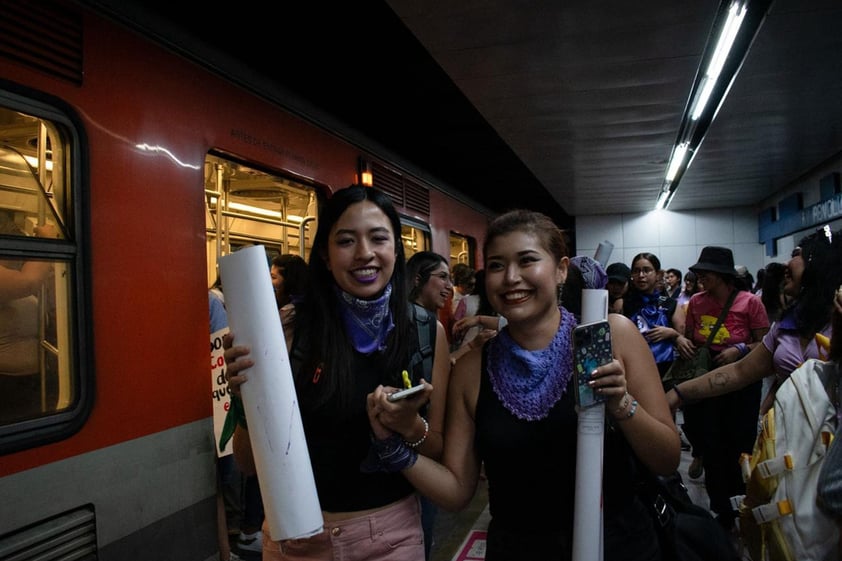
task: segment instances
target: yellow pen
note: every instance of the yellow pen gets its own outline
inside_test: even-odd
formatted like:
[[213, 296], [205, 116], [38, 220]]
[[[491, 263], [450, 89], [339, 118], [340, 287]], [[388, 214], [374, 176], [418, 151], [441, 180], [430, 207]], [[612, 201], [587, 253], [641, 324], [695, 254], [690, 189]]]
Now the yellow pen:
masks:
[[410, 388], [412, 385], [411, 380], [410, 378], [407, 370], [403, 370], [402, 373], [402, 377], [405, 389], [406, 388]]

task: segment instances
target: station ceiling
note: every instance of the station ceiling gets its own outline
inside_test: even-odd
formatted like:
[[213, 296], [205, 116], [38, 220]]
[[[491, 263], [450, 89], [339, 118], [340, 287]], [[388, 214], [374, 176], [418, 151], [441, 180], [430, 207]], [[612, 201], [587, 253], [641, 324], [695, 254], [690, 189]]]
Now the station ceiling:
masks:
[[[181, 2], [178, 10], [160, 0], [93, 0], [81, 2], [156, 36], [174, 49], [200, 56], [232, 79], [282, 88], [340, 123], [344, 124], [497, 212], [520, 205], [545, 211], [566, 227], [576, 215], [646, 212], [654, 208], [719, 2], [715, 0], [629, 2], [625, 0], [596, 2], [545, 0], [386, 0], [282, 2], [243, 0], [213, 9], [207, 3]], [[842, 4], [837, 0], [775, 0], [669, 208], [675, 210], [756, 206], [805, 173], [839, 154], [842, 144]]]

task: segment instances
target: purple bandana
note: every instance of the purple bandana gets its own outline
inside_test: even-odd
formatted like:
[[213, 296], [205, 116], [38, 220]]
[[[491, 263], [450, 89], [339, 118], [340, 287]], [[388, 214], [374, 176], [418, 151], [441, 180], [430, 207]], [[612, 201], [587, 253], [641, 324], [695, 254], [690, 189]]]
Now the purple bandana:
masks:
[[373, 300], [364, 300], [355, 297], [334, 286], [338, 297], [340, 312], [348, 336], [353, 347], [360, 353], [367, 354], [385, 349], [387, 336], [394, 327], [389, 302], [393, 287], [389, 283], [381, 296]]
[[571, 313], [560, 307], [561, 315], [559, 328], [548, 348], [535, 351], [528, 351], [519, 346], [509, 335], [507, 327], [488, 342], [488, 370], [493, 389], [504, 406], [517, 417], [524, 420], [533, 421], [547, 417], [552, 408], [564, 394], [573, 372], [572, 364], [571, 335], [577, 321]]

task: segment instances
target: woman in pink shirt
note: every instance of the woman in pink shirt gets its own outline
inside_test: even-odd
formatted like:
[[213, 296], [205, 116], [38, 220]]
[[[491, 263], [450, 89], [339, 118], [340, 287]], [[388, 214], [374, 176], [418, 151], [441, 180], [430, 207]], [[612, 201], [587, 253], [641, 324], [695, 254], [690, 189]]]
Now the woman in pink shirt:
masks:
[[[748, 291], [738, 290], [735, 285], [736, 272], [731, 250], [723, 247], [709, 246], [702, 249], [698, 262], [690, 268], [703, 285], [704, 291], [692, 296], [688, 304], [685, 323], [685, 336], [678, 339], [675, 346], [683, 357], [691, 357], [707, 340], [730, 296], [734, 293], [732, 305], [709, 345], [716, 366], [733, 363], [749, 353], [752, 348], [761, 346], [761, 340], [770, 327], [765, 309], [760, 299]], [[701, 455], [705, 473], [705, 484], [710, 501], [710, 506], [725, 529], [732, 530], [735, 514], [730, 505], [730, 497], [746, 493], [738, 460], [743, 451], [750, 450], [755, 439], [761, 386], [759, 379], [744, 388], [694, 404], [686, 404], [683, 408], [685, 433], [693, 446], [695, 455]]]

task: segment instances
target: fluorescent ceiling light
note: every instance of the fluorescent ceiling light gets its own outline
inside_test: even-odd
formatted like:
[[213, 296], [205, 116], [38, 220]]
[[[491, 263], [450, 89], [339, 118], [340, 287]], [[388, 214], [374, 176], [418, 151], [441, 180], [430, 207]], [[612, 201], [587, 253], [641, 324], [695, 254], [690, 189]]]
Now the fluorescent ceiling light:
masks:
[[668, 182], [672, 182], [681, 166], [685, 163], [688, 149], [688, 142], [683, 142], [675, 147], [665, 179]]
[[[282, 212], [270, 210], [254, 206], [236, 202], [231, 202], [227, 205], [229, 209], [245, 212], [252, 214], [269, 217], [271, 218], [282, 219]], [[211, 197], [210, 202], [211, 207], [215, 207], [218, 201], [217, 197]]]
[[270, 210], [254, 206], [235, 202], [230, 202], [228, 206], [230, 209], [237, 210], [263, 216], [280, 219], [282, 218], [282, 212]]
[[713, 55], [703, 78], [691, 112], [691, 120], [698, 120], [705, 108], [734, 42], [747, 10], [745, 3], [737, 1], [731, 4], [726, 21], [721, 32]]
[[[703, 73], [701, 67], [696, 75], [696, 81], [691, 90], [692, 99], [684, 113], [655, 209], [665, 209], [669, 206], [677, 191], [679, 182], [697, 154], [705, 134], [715, 117], [716, 110], [723, 102], [731, 81], [735, 79], [741, 63], [744, 59], [752, 38], [757, 34], [772, 0], [752, 0], [751, 7], [753, 16], [746, 19], [749, 7], [747, 0], [721, 0], [702, 59], [707, 65]], [[736, 39], [738, 34], [746, 37], [737, 44]], [[731, 52], [735, 45], [739, 46], [740, 52]], [[716, 86], [720, 79], [727, 82]], [[703, 114], [710, 117], [700, 121]], [[708, 107], [712, 102], [717, 108]], [[727, 75], [721, 75], [727, 68]]]
[[664, 209], [668, 200], [670, 196], [670, 192], [669, 189], [666, 189], [661, 192], [656, 205], [655, 210], [660, 210]]

